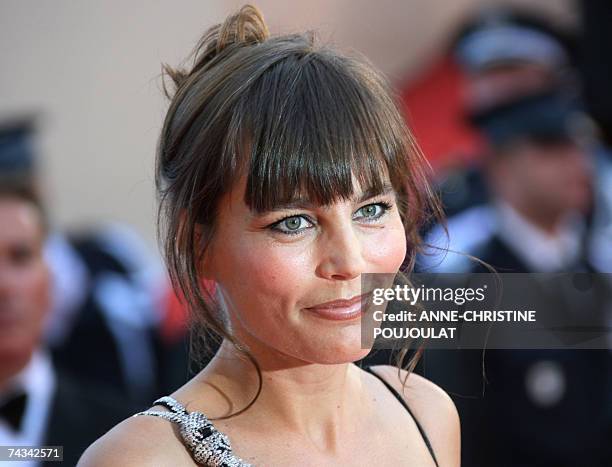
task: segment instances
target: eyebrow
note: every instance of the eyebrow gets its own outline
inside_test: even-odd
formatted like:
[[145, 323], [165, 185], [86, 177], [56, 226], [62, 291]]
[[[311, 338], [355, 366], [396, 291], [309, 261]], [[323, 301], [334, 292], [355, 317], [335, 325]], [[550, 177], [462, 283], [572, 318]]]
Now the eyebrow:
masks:
[[[318, 206], [310, 200], [299, 196], [286, 203], [281, 203], [273, 207], [269, 210], [267, 212], [278, 210], [299, 209], [311, 209]], [[384, 196], [395, 192], [394, 187], [389, 183], [384, 183], [381, 189], [376, 189], [371, 187], [363, 192], [355, 199], [353, 197], [353, 202], [360, 203], [377, 196]]]

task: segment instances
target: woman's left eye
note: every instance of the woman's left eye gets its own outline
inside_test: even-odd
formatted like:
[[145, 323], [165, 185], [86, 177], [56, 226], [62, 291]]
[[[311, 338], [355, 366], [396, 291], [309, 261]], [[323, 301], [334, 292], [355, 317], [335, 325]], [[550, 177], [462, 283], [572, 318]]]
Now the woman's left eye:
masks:
[[377, 220], [383, 216], [391, 207], [391, 205], [387, 203], [375, 203], [364, 206], [356, 211], [354, 219], [360, 219], [369, 222]]

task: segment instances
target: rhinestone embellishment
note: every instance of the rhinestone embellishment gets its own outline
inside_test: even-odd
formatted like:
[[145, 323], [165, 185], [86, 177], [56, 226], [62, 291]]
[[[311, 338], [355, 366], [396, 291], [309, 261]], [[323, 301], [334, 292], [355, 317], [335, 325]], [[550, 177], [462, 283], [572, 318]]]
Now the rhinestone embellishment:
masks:
[[224, 434], [218, 431], [204, 414], [196, 411], [189, 413], [181, 403], [168, 396], [155, 400], [154, 405], [163, 405], [173, 412], [164, 412], [149, 410], [135, 414], [134, 416], [151, 415], [166, 419], [179, 425], [179, 431], [184, 442], [191, 452], [193, 458], [199, 464], [214, 467], [251, 467], [251, 465], [236, 457], [232, 452], [229, 438]]

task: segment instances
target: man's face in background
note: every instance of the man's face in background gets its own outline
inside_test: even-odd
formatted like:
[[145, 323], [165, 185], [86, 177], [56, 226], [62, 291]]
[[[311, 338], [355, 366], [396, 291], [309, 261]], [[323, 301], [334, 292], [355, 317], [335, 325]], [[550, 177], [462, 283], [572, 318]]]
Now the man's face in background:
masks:
[[499, 189], [500, 195], [517, 206], [532, 212], [548, 215], [562, 216], [573, 211], [586, 213], [590, 207], [592, 199], [592, 170], [588, 155], [579, 145], [569, 140], [553, 140], [543, 141], [526, 139], [515, 143], [507, 149], [508, 153], [498, 157], [493, 166], [494, 183]]
[[0, 197], [0, 387], [9, 378], [22, 369], [28, 362], [34, 350], [38, 347], [43, 329], [44, 319], [50, 304], [50, 275], [43, 257], [44, 229], [40, 211], [31, 202], [15, 197]]

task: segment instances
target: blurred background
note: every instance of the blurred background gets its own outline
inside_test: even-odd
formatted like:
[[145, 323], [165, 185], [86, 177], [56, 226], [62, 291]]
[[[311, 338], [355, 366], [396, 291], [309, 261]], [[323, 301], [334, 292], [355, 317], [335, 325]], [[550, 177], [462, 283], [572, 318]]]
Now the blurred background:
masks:
[[[184, 60], [206, 27], [222, 20], [244, 2], [236, 1], [195, 1], [166, 2], [130, 1], [45, 2], [3, 0], [0, 4], [0, 50], [3, 60], [0, 82], [0, 118], [35, 114], [38, 123], [36, 141], [45, 175], [45, 191], [52, 217], [58, 226], [88, 225], [92, 222], [115, 220], [130, 223], [152, 245], [154, 241], [153, 161], [157, 136], [166, 106], [160, 88], [161, 63], [177, 64]], [[431, 65], [448, 41], [450, 33], [470, 10], [481, 4], [515, 3], [527, 5], [537, 2], [490, 2], [471, 0], [439, 1], [327, 1], [289, 2], [265, 0], [257, 3], [264, 13], [272, 32], [281, 33], [317, 29], [323, 40], [330, 40], [341, 47], [362, 52], [400, 87], [408, 80], [415, 79]], [[569, 1], [547, 0], [538, 3], [538, 9], [556, 20], [577, 22]]]
[[[114, 424], [182, 384], [189, 377], [187, 324], [183, 307], [171, 291], [156, 247], [153, 175], [156, 142], [167, 105], [161, 89], [161, 63], [181, 64], [204, 31], [244, 4], [237, 1], [4, 1], [0, 2], [0, 326], [0, 444], [64, 444], [66, 465], [74, 465], [84, 448]], [[357, 0], [290, 2], [263, 0], [254, 3], [262, 10], [273, 34], [317, 30], [321, 39], [344, 50], [362, 53], [387, 75], [406, 118], [433, 169], [448, 218], [447, 225], [429, 225], [423, 234], [431, 246], [418, 258], [418, 271], [486, 272], [463, 253], [479, 257], [502, 272], [612, 272], [612, 56], [612, 4], [605, 0], [506, 0]], [[612, 466], [612, 360], [609, 350], [595, 351], [497, 351], [487, 354], [487, 379], [483, 377], [481, 352], [426, 352], [417, 370], [450, 392], [462, 416], [463, 466]]]

